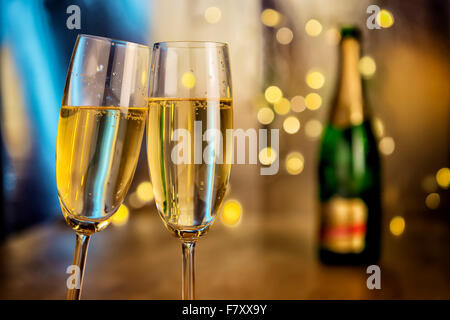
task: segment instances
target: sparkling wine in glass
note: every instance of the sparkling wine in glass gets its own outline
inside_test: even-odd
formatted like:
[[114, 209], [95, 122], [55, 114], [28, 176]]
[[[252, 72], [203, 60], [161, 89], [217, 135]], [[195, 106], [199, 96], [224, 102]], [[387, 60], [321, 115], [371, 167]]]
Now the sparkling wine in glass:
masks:
[[58, 194], [63, 214], [67, 223], [76, 233], [76, 244], [73, 265], [79, 268], [80, 274], [79, 286], [68, 288], [67, 299], [80, 299], [83, 274], [89, 240], [92, 234], [102, 230], [110, 224], [112, 217], [122, 203], [130, 186], [135, 170], [142, 140], [148, 109], [148, 83], [150, 48], [139, 44], [86, 35], [80, 35], [77, 39], [68, 72], [59, 119], [56, 149], [56, 173]]
[[215, 220], [228, 187], [231, 165], [233, 116], [232, 107], [232, 92], [228, 48], [225, 43], [205, 42], [167, 42], [155, 44], [153, 48], [150, 81], [150, 91], [147, 139], [148, 161], [158, 212], [168, 230], [182, 241], [183, 268], [182, 299], [194, 299], [194, 247], [198, 239], [207, 232]]

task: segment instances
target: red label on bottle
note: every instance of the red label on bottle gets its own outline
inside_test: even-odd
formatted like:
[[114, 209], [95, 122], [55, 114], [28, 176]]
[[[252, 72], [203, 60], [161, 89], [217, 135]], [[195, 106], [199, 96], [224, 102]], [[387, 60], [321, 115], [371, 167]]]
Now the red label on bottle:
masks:
[[351, 198], [333, 197], [327, 202], [323, 204], [322, 209], [321, 238], [321, 245], [326, 249], [338, 253], [359, 253], [365, 248], [365, 241], [367, 218], [367, 207], [363, 200], [359, 198]]

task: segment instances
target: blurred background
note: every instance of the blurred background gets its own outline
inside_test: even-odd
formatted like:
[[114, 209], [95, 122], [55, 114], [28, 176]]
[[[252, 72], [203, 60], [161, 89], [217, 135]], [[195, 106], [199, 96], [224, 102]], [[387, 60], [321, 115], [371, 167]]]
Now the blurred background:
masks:
[[[206, 238], [200, 241], [198, 255], [198, 298], [266, 298], [270, 299], [343, 298], [450, 298], [450, 258], [449, 149], [450, 64], [449, 57], [449, 2], [445, 0], [378, 1], [354, 0], [341, 1], [321, 0], [196, 0], [192, 1], [170, 0], [72, 1], [60, 0], [2, 0], [0, 6], [0, 108], [1, 194], [0, 233], [2, 240], [0, 255], [0, 298], [64, 298], [65, 266], [70, 264], [73, 251], [73, 232], [64, 225], [56, 190], [54, 155], [59, 112], [67, 70], [77, 34], [91, 34], [152, 45], [156, 41], [185, 40], [226, 41], [230, 47], [234, 103], [234, 128], [280, 128], [280, 148], [278, 153], [260, 153], [258, 165], [233, 165], [231, 187], [222, 209], [222, 215]], [[359, 67], [365, 86], [383, 166], [382, 268], [383, 290], [377, 293], [365, 287], [366, 269], [322, 267], [316, 257], [318, 147], [336, 85], [340, 25], [348, 23], [358, 25], [362, 32], [362, 56]], [[179, 298], [179, 243], [170, 237], [156, 214], [144, 144], [133, 184], [111, 227], [95, 237], [88, 258], [85, 292], [86, 298]], [[81, 15], [80, 29], [69, 29], [66, 23], [72, 12], [66, 9], [73, 4], [79, 6]], [[374, 4], [381, 8], [378, 18], [382, 29], [369, 29], [367, 8]], [[278, 159], [280, 171], [274, 176], [260, 176], [260, 166]], [[284, 97], [274, 104], [267, 98], [277, 87]]]

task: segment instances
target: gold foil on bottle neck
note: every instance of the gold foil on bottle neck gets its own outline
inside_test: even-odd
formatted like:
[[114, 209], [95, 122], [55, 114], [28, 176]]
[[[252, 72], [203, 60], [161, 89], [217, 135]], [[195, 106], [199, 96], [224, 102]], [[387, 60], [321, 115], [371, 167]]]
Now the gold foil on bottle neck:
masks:
[[331, 122], [334, 126], [342, 128], [361, 124], [364, 120], [364, 110], [361, 80], [358, 67], [359, 59], [360, 43], [355, 39], [351, 38], [342, 39], [340, 50], [341, 59], [340, 72], [338, 86], [338, 91], [335, 100], [331, 116]]

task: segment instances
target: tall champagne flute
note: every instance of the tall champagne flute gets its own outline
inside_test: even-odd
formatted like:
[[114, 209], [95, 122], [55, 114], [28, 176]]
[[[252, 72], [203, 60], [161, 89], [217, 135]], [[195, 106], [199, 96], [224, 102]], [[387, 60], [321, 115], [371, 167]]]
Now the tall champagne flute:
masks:
[[56, 173], [58, 194], [63, 214], [67, 223], [76, 233], [76, 244], [73, 265], [79, 268], [79, 283], [68, 288], [67, 299], [76, 300], [80, 299], [82, 281], [89, 240], [91, 235], [106, 228], [123, 201], [131, 183], [135, 170], [142, 140], [148, 108], [148, 79], [151, 48], [133, 43], [80, 34], [77, 39], [68, 72], [60, 114], [56, 147]]
[[225, 43], [205, 42], [167, 42], [155, 44], [153, 48], [150, 79], [150, 93], [147, 138], [148, 161], [158, 211], [167, 229], [181, 240], [183, 257], [182, 272], [182, 299], [194, 299], [194, 248], [197, 240], [208, 231], [215, 219], [227, 189], [231, 166], [233, 114], [232, 113], [232, 88], [229, 61], [228, 47]]

